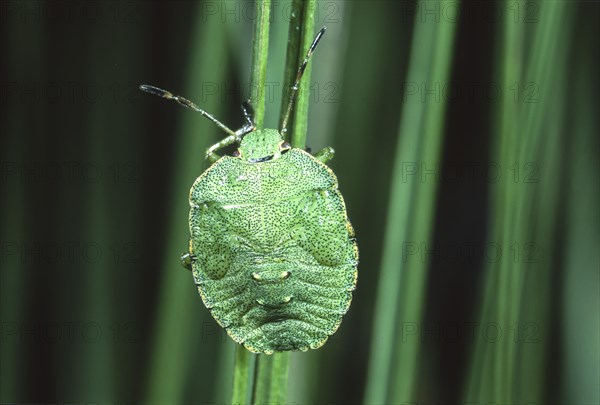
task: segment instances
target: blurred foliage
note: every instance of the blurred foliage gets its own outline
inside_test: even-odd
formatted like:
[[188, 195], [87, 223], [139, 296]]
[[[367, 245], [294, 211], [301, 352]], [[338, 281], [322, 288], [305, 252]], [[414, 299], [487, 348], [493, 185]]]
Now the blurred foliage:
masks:
[[[329, 144], [337, 151], [332, 164], [358, 237], [361, 259], [355, 299], [339, 330], [322, 349], [289, 355], [288, 403], [599, 403], [599, 168], [598, 108], [600, 104], [598, 3], [578, 1], [454, 2], [318, 1], [314, 12], [315, 30], [325, 25], [328, 30], [312, 60], [307, 145], [316, 151]], [[0, 402], [103, 403], [231, 403], [235, 346], [204, 309], [190, 275], [177, 262], [188, 240], [188, 191], [195, 178], [205, 169], [204, 150], [223, 136], [216, 127], [198, 114], [138, 91], [139, 83], [153, 84], [191, 99], [232, 128], [244, 122], [238, 105], [251, 93], [252, 37], [257, 3], [232, 1], [121, 2], [6, 1], [0, 2], [2, 56], [0, 170]], [[265, 127], [278, 127], [284, 83], [290, 3], [272, 2], [266, 88]]]

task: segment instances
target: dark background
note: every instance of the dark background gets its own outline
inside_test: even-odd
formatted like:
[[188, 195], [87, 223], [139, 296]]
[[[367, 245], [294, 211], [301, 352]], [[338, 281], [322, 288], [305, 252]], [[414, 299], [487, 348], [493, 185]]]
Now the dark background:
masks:
[[[594, 2], [398, 2], [321, 2], [317, 5], [316, 26], [329, 28], [313, 58], [308, 145], [315, 151], [329, 144], [337, 151], [331, 166], [337, 175], [360, 246], [359, 281], [352, 306], [337, 334], [320, 350], [291, 355], [289, 403], [407, 403], [599, 403], [598, 162], [599, 6]], [[229, 403], [234, 345], [201, 304], [189, 273], [178, 266], [179, 256], [187, 247], [188, 188], [207, 166], [203, 151], [224, 135], [200, 115], [137, 90], [139, 83], [154, 84], [191, 99], [232, 128], [241, 124], [240, 101], [248, 97], [254, 4], [249, 2], [125, 1], [97, 2], [1, 1], [2, 37], [0, 209], [1, 316], [0, 402], [62, 403]], [[433, 20], [456, 24], [447, 82], [415, 82], [407, 75], [415, 47], [433, 48], [435, 44], [415, 40], [416, 25]], [[404, 107], [413, 103], [445, 105], [437, 160], [401, 159], [402, 121], [414, 119]], [[288, 24], [286, 2], [277, 2], [272, 11], [266, 126], [277, 127]], [[394, 241], [395, 190], [406, 194], [413, 183], [431, 186], [431, 210], [419, 211], [425, 201], [410, 201], [411, 231]], [[393, 340], [390, 368], [379, 372], [375, 354], [384, 333]], [[390, 299], [382, 293], [386, 269], [404, 274]], [[511, 82], [502, 76], [504, 66], [522, 66]], [[508, 47], [510, 30], [519, 30], [516, 54]], [[375, 317], [402, 308], [382, 326]], [[383, 392], [374, 386], [377, 374], [386, 376]], [[404, 361], [402, 346], [409, 347], [415, 362]], [[403, 308], [419, 308], [417, 317], [407, 316]], [[449, 6], [461, 8], [458, 18]], [[404, 383], [410, 391], [395, 392]]]

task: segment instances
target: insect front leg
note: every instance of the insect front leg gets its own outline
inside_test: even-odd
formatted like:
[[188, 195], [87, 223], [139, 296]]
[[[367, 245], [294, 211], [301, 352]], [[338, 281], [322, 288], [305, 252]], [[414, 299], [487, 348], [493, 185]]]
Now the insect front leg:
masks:
[[238, 141], [238, 135], [230, 135], [219, 142], [215, 144], [208, 148], [206, 152], [205, 159], [213, 163], [217, 161], [221, 156], [220, 156], [214, 152], [222, 148], [230, 145]]
[[248, 100], [246, 102], [242, 104], [242, 108], [245, 118], [247, 122], [238, 130], [214, 145], [207, 149], [206, 153], [205, 158], [212, 163], [216, 162], [221, 156], [217, 155], [215, 152], [222, 148], [241, 141], [242, 137], [248, 133], [255, 130], [254, 122], [253, 121], [251, 107]]
[[316, 159], [324, 163], [325, 163], [333, 158], [335, 153], [334, 149], [331, 147], [325, 147], [315, 155], [314, 156]]

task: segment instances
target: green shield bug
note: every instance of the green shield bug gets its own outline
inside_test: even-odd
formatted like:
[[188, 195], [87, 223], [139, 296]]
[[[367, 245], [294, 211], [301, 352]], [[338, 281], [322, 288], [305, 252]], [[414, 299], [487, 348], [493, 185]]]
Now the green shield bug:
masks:
[[[317, 349], [338, 329], [344, 314], [348, 311], [357, 279], [358, 249], [335, 174], [325, 163], [333, 157], [334, 151], [330, 146], [313, 156], [304, 150], [291, 147], [284, 139], [291, 110], [297, 94], [299, 83], [308, 61], [324, 32], [324, 27], [314, 39], [297, 74], [281, 130], [255, 128], [248, 103], [242, 105], [246, 123], [234, 132], [189, 100], [153, 86], [141, 85], [141, 90], [175, 101], [202, 114], [226, 132], [228, 136], [207, 150], [205, 158], [213, 164], [195, 180], [189, 195], [190, 210], [189, 225], [191, 234], [188, 252], [182, 256], [182, 264], [191, 270], [202, 300], [214, 318], [234, 340], [252, 352], [270, 354], [281, 351]], [[218, 156], [216, 151], [231, 144], [239, 144], [234, 156]]]

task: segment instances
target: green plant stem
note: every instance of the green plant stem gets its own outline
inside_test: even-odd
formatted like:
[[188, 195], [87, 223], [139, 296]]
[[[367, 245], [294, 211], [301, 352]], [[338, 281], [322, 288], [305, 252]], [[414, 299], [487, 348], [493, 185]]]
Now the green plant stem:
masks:
[[[250, 403], [285, 402], [287, 394], [287, 384], [289, 368], [289, 353], [276, 353], [272, 355], [260, 355], [252, 362], [254, 356], [241, 346], [237, 348], [235, 365], [233, 403], [247, 403], [248, 392], [252, 392]], [[296, 72], [313, 38], [315, 0], [295, 1], [292, 6], [293, 14], [290, 24], [284, 79], [284, 88], [290, 89], [296, 76]], [[260, 6], [260, 17], [255, 24], [253, 47], [253, 60], [251, 76], [254, 91], [252, 103], [255, 114], [255, 123], [259, 129], [264, 123], [265, 105], [264, 88], [266, 80], [268, 49], [269, 13], [270, 1], [263, 1]], [[294, 118], [290, 128], [292, 143], [296, 147], [304, 147], [306, 143], [310, 81], [310, 63], [305, 71], [293, 113]], [[282, 112], [284, 112], [289, 100], [289, 89], [282, 100]], [[300, 9], [302, 18], [298, 17]], [[254, 366], [254, 374], [250, 369]]]
[[252, 404], [278, 403], [285, 403], [287, 395], [287, 384], [289, 369], [289, 352], [282, 352], [271, 355], [259, 355], [256, 364], [256, 370], [255, 383]]
[[254, 369], [256, 360], [256, 356], [251, 353], [243, 345], [237, 345], [236, 348], [235, 358], [234, 377], [232, 403], [235, 404], [246, 404], [251, 402], [253, 393]]
[[[289, 352], [284, 352], [271, 355], [260, 355], [256, 358], [252, 398], [251, 403], [282, 403], [286, 401], [289, 369]], [[290, 21], [290, 25], [286, 61], [284, 90], [285, 89], [290, 89], [295, 79], [296, 72], [313, 38], [314, 24], [314, 0], [308, 1], [295, 1], [293, 5], [294, 15]], [[295, 147], [304, 147], [306, 142], [306, 132], [308, 116], [309, 89], [310, 79], [310, 68], [308, 67], [305, 71], [296, 103], [294, 107], [294, 119], [291, 127], [292, 143]], [[255, 57], [259, 54], [266, 58], [266, 48], [260, 48], [260, 43], [267, 44], [267, 40], [255, 41], [254, 60], [258, 62], [266, 62], [266, 59]], [[266, 63], [262, 66], [253, 66], [253, 83], [264, 83], [265, 78], [260, 76], [258, 72], [266, 72]], [[256, 27], [254, 34], [264, 36], [269, 28]], [[289, 101], [289, 90], [282, 99], [282, 113]], [[257, 109], [264, 105], [264, 99], [256, 103]], [[260, 24], [268, 24], [268, 18], [263, 18]], [[302, 10], [302, 18], [298, 19], [298, 10]], [[256, 120], [259, 127], [262, 120]], [[262, 12], [263, 17], [268, 14]]]
[[271, 2], [270, 0], [262, 0], [258, 5], [258, 14], [259, 18], [256, 19], [254, 28], [253, 47], [251, 73], [251, 88], [253, 89], [251, 102], [254, 110], [254, 119], [257, 127], [261, 128], [264, 122], [265, 110], [265, 87], [267, 72], [268, 51], [269, 43], [269, 25]]
[[[304, 72], [303, 77], [300, 83], [299, 92], [293, 110], [293, 125], [291, 129], [291, 143], [294, 147], [303, 148], [306, 146], [306, 139], [308, 124], [308, 112], [310, 97], [310, 93], [311, 63], [309, 63]], [[300, 46], [296, 61], [296, 70], [303, 60], [314, 38], [314, 32], [315, 20], [314, 15], [316, 7], [316, 0], [306, 0], [302, 2], [302, 22], [300, 30], [296, 29], [292, 32], [291, 38], [299, 37]], [[286, 65], [290, 59], [289, 54], [286, 60]], [[286, 66], [286, 71], [291, 67]], [[290, 24], [290, 32], [292, 25], [292, 21]], [[299, 41], [297, 38], [293, 41]]]
[[[315, 0], [293, 0], [291, 6], [290, 21], [288, 35], [288, 42], [286, 58], [286, 65], [284, 75], [284, 97], [282, 97], [280, 127], [282, 126], [283, 114], [286, 110], [290, 100], [292, 86], [295, 80], [297, 72], [314, 37], [314, 15], [316, 4]], [[310, 87], [311, 65], [310, 62], [305, 71], [300, 85], [298, 94], [288, 125], [291, 143], [295, 147], [302, 148], [306, 147], [306, 136], [308, 124], [308, 110], [310, 98]]]
[[[251, 80], [253, 92], [251, 102], [254, 112], [254, 118], [256, 126], [260, 129], [263, 125], [265, 114], [265, 94], [264, 90], [266, 81], [268, 56], [269, 37], [269, 24], [271, 3], [270, 0], [262, 0], [258, 5], [259, 18], [256, 19], [254, 29], [252, 61], [251, 72]], [[232, 403], [241, 404], [254, 403], [253, 396], [256, 390], [257, 377], [254, 372], [258, 367], [258, 362], [255, 355], [251, 353], [241, 345], [236, 346]]]
[[[301, 35], [297, 34], [301, 26], [303, 6], [304, 0], [292, 0], [291, 4], [290, 19], [286, 52], [286, 61], [284, 70], [283, 91], [283, 96], [281, 100], [281, 112], [279, 122], [279, 127], [281, 130], [285, 113], [289, 103], [291, 92], [291, 87], [295, 79], [298, 67], [298, 57], [300, 50]], [[294, 119], [293, 115], [288, 118], [288, 127], [293, 128]], [[285, 137], [289, 140], [289, 136]], [[292, 132], [288, 131], [289, 135]]]

